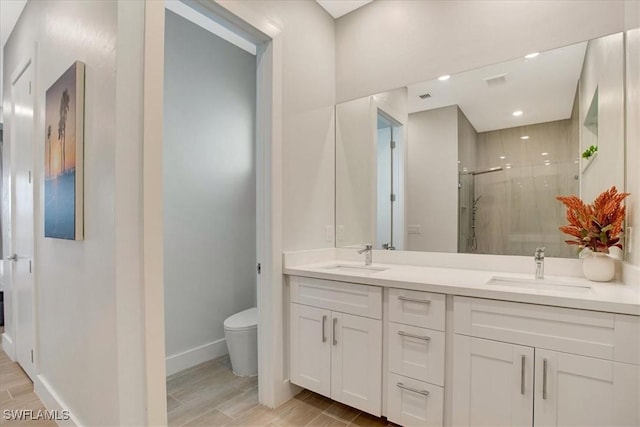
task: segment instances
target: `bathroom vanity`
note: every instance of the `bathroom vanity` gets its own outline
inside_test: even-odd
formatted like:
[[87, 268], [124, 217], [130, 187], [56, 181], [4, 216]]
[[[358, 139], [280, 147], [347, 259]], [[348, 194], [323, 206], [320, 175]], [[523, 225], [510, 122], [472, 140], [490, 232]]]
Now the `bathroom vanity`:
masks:
[[290, 381], [295, 384], [376, 416], [385, 416], [394, 423], [414, 426], [471, 425], [604, 425], [615, 426], [640, 425], [640, 285], [627, 283], [590, 283], [580, 278], [557, 277], [535, 282], [530, 275], [501, 273], [488, 271], [387, 264], [366, 267], [360, 263], [331, 261], [284, 268], [288, 278]]

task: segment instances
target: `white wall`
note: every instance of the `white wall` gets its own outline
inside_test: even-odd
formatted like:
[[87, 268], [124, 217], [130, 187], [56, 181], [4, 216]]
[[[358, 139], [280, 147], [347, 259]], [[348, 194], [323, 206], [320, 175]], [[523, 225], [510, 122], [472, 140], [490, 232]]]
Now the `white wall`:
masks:
[[458, 106], [451, 106], [410, 114], [408, 124], [407, 205], [407, 226], [420, 225], [420, 234], [407, 234], [407, 250], [442, 252], [457, 252], [458, 242], [458, 164]]
[[228, 316], [255, 305], [256, 226], [255, 123], [256, 88], [256, 57], [167, 10], [165, 21], [164, 150], [164, 249], [165, 331], [168, 374], [226, 353], [223, 323]]
[[[4, 50], [4, 94], [10, 93], [9, 77], [18, 65], [28, 58], [38, 42], [34, 86], [36, 104], [35, 123], [35, 263], [37, 310], [37, 384], [43, 380], [81, 423], [88, 425], [120, 425], [119, 393], [126, 396], [127, 390], [120, 389], [118, 328], [116, 284], [115, 221], [116, 70], [117, 4], [113, 2], [28, 2]], [[84, 187], [85, 240], [80, 242], [43, 238], [44, 93], [47, 88], [77, 59], [86, 63], [85, 107]], [[10, 134], [10, 98], [4, 98], [6, 135]], [[11, 248], [8, 230], [4, 228], [5, 255]], [[3, 202], [3, 224], [8, 224], [9, 204]], [[7, 201], [8, 167], [5, 171], [3, 197]], [[5, 143], [4, 163], [9, 164], [10, 155], [9, 144]], [[137, 360], [139, 355], [133, 354], [130, 359]]]
[[347, 246], [373, 242], [375, 231], [375, 199], [376, 189], [374, 164], [376, 164], [375, 138], [376, 126], [375, 109], [372, 105], [371, 96], [336, 105], [336, 208], [337, 246]]
[[451, 74], [525, 55], [530, 52], [546, 50], [622, 31], [624, 19], [624, 1], [559, 0], [555, 1], [425, 1], [398, 0], [394, 1], [375, 1], [336, 20], [336, 91], [338, 103], [344, 101], [431, 79], [444, 74]]
[[[314, 1], [271, 1], [249, 0], [231, 7], [241, 7], [261, 21], [266, 21], [280, 29], [283, 40], [283, 63], [282, 95], [283, 115], [282, 120], [283, 144], [282, 148], [283, 176], [283, 250], [293, 250], [333, 247], [333, 237], [327, 239], [326, 227], [334, 225], [334, 129], [335, 81], [335, 20]], [[227, 8], [225, 1], [220, 3]]]
[[583, 200], [591, 202], [601, 193], [614, 185], [621, 191], [624, 189], [625, 177], [624, 167], [613, 167], [613, 165], [625, 165], [624, 119], [624, 48], [623, 33], [591, 40], [588, 44], [579, 85], [579, 104], [580, 154], [593, 143], [594, 134], [583, 126], [596, 89], [598, 90], [598, 119], [597, 154], [585, 170], [586, 161], [581, 158], [580, 163], [582, 172], [580, 182], [580, 195]]

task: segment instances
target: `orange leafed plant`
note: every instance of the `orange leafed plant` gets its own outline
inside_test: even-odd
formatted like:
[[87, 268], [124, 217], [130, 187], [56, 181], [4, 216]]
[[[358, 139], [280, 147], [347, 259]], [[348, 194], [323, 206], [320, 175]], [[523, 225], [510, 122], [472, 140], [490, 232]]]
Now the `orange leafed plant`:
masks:
[[616, 246], [622, 249], [620, 238], [626, 211], [621, 202], [631, 193], [619, 193], [614, 185], [608, 190], [599, 195], [592, 204], [586, 204], [576, 196], [561, 196], [555, 197], [567, 207], [567, 212], [566, 216], [569, 224], [558, 228], [563, 232], [575, 238], [564, 242], [570, 245], [577, 245], [582, 248], [587, 248], [595, 252], [609, 253], [609, 247]]

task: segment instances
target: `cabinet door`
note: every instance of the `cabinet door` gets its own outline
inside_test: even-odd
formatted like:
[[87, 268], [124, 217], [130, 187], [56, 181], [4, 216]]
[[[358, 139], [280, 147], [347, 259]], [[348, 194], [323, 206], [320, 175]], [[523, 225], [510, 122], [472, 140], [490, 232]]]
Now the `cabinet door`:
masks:
[[352, 315], [332, 312], [332, 320], [331, 327], [332, 331], [331, 374], [331, 398], [345, 404], [377, 416], [381, 416], [382, 374], [382, 326], [381, 321]]
[[640, 425], [640, 409], [638, 403], [640, 399], [640, 366], [540, 349], [535, 349], [535, 426], [625, 426]]
[[331, 376], [331, 332], [330, 328], [331, 312], [327, 310], [291, 303], [290, 308], [290, 352], [291, 382], [305, 388], [326, 396], [330, 397], [331, 388], [330, 384]]
[[459, 335], [454, 335], [453, 386], [453, 426], [531, 426], [533, 422], [533, 376], [534, 354], [533, 348]]

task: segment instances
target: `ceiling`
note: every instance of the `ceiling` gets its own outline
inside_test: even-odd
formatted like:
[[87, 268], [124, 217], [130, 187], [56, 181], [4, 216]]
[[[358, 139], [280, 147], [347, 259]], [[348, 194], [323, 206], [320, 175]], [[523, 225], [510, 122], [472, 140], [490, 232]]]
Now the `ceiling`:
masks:
[[[437, 79], [408, 86], [409, 113], [417, 112], [452, 105], [458, 105], [478, 132], [509, 128], [570, 118], [587, 46], [587, 41], [562, 48], [540, 53], [537, 57], [529, 59], [521, 58], [453, 75], [448, 80], [442, 81]], [[516, 118], [511, 114], [518, 109], [524, 113]], [[429, 93], [431, 98], [420, 99], [419, 95]], [[490, 85], [486, 80], [493, 78], [495, 83]]]
[[20, 15], [28, 0], [2, 0], [0, 3], [0, 25], [1, 45], [4, 46]]
[[316, 0], [333, 18], [337, 19], [342, 16], [347, 14], [369, 3], [374, 0]]
[[[0, 99], [2, 99], [2, 84], [3, 54], [4, 46], [27, 2], [27, 0], [2, 0], [0, 3], [0, 37], [1, 41], [0, 58]], [[3, 121], [1, 111], [2, 106], [0, 104], [0, 123]]]

